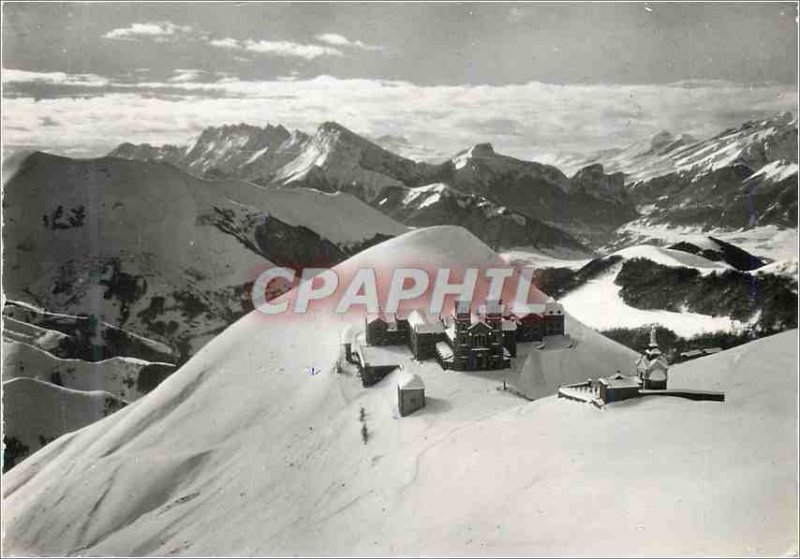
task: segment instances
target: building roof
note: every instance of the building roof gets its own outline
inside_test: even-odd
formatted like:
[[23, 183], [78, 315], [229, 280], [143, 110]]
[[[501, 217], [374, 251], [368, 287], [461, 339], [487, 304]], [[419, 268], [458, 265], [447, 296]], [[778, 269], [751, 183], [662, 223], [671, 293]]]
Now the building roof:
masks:
[[484, 322], [480, 321], [471, 324], [467, 329], [472, 332], [482, 330], [487, 332], [491, 332], [492, 328]]
[[372, 324], [376, 322], [382, 322], [386, 323], [387, 321], [386, 317], [381, 314], [377, 313], [368, 313], [365, 318], [367, 324]]
[[440, 341], [435, 344], [435, 349], [437, 353], [442, 360], [452, 360], [454, 354], [452, 349], [450, 345], [445, 342]]
[[439, 318], [433, 318], [425, 315], [418, 310], [415, 310], [409, 315], [408, 320], [409, 325], [416, 333], [444, 333], [444, 326], [442, 322]]
[[418, 375], [409, 373], [405, 373], [400, 375], [398, 379], [398, 386], [400, 390], [412, 390], [419, 389], [424, 390], [425, 388], [424, 384], [422, 380]]
[[453, 342], [455, 341], [456, 337], [456, 326], [453, 324], [450, 325], [445, 328], [445, 333], [449, 340], [450, 339], [452, 343]]
[[388, 326], [388, 330], [397, 330], [398, 319], [395, 314], [383, 313], [368, 313], [366, 316], [366, 320], [367, 324], [372, 324], [378, 322], [383, 322]]
[[501, 324], [501, 329], [504, 331], [517, 331], [517, 323], [515, 320], [504, 318]]
[[613, 375], [615, 376], [599, 379], [599, 382], [611, 388], [631, 388], [638, 387], [639, 383], [636, 377], [630, 377], [619, 375]]
[[545, 312], [545, 304], [528, 304], [524, 311], [519, 311], [511, 310], [511, 315], [520, 319], [532, 315], [543, 315]]
[[361, 356], [364, 366], [381, 367], [394, 366], [399, 367], [399, 360], [398, 356], [386, 348], [382, 347], [364, 346], [360, 346], [357, 351]]
[[545, 307], [544, 312], [546, 314], [551, 315], [555, 314], [556, 315], [564, 314], [563, 307], [561, 304], [552, 299], [551, 299], [543, 306]]

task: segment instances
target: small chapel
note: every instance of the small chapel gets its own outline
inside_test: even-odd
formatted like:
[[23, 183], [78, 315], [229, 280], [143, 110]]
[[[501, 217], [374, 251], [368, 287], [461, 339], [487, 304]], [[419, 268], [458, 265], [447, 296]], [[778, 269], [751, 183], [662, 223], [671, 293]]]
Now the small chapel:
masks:
[[655, 326], [651, 326], [650, 341], [648, 346], [644, 353], [640, 356], [636, 363], [636, 368], [638, 377], [641, 383], [641, 387], [646, 390], [662, 390], [667, 388], [669, 364], [665, 356], [660, 349], [658, 345]]

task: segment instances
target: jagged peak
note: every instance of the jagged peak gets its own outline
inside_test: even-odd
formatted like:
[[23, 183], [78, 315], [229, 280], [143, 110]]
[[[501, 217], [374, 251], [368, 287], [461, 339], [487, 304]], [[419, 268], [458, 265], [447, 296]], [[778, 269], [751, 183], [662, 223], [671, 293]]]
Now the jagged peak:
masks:
[[495, 155], [494, 149], [491, 143], [487, 142], [477, 144], [470, 149], [470, 155], [477, 157], [485, 157]]
[[326, 121], [321, 124], [318, 129], [318, 132], [328, 133], [335, 132], [342, 132], [354, 135], [356, 134], [350, 130], [337, 122], [333, 121]]
[[574, 177], [579, 177], [587, 175], [605, 175], [604, 167], [602, 163], [596, 162], [597, 163], [592, 163], [581, 168], [575, 173]]

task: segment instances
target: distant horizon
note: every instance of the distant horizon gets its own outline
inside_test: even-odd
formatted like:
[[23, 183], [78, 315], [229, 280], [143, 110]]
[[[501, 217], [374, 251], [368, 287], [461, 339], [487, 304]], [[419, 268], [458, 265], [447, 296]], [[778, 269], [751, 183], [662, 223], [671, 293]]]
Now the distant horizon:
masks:
[[[171, 143], [136, 142], [125, 140], [98, 152], [85, 151], [79, 147], [67, 152], [39, 146], [11, 145], [5, 142], [2, 149], [2, 157], [9, 157], [17, 153], [26, 151], [47, 153], [53, 155], [79, 159], [105, 157], [122, 144], [147, 145], [156, 148], [169, 146], [181, 148], [189, 144], [207, 129], [217, 129], [225, 127], [246, 126], [261, 129], [269, 127], [282, 127], [289, 132], [297, 131], [312, 137], [326, 122], [332, 122], [395, 154], [420, 162], [439, 163], [444, 162], [480, 144], [490, 144], [498, 154], [520, 159], [554, 166], [569, 174], [577, 170], [569, 159], [596, 156], [600, 150], [585, 152], [550, 152], [532, 156], [518, 155], [497, 148], [494, 142], [489, 138], [478, 138], [453, 152], [446, 153], [437, 151], [429, 146], [417, 145], [409, 142], [406, 149], [398, 149], [394, 146], [386, 145], [387, 141], [379, 141], [384, 137], [390, 137], [396, 141], [409, 141], [403, 134], [388, 134], [381, 136], [375, 136], [364, 134], [345, 123], [333, 120], [326, 120], [306, 129], [290, 127], [280, 122], [265, 122], [261, 123], [241, 121], [209, 125], [188, 136], [182, 141]], [[732, 126], [723, 127], [704, 136], [698, 136], [678, 130], [669, 130], [663, 129], [625, 144], [609, 146], [605, 150], [620, 150], [636, 144], [643, 144], [659, 134], [667, 133], [676, 138], [687, 135], [697, 142], [709, 139]], [[788, 113], [796, 121], [798, 113], [795, 109], [777, 112], [760, 118], [745, 120], [732, 127], [737, 128], [747, 123], [777, 118]]]

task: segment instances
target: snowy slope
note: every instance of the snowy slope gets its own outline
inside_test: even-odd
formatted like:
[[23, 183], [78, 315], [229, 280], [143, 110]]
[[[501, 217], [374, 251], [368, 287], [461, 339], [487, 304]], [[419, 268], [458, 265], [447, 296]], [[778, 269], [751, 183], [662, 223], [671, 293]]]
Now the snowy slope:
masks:
[[[313, 377], [302, 372], [310, 361], [291, 346], [309, 332], [309, 325], [289, 324], [290, 333], [268, 347], [252, 343], [252, 333], [263, 327], [251, 315], [239, 322], [149, 396], [104, 421], [62, 439], [14, 469], [6, 478], [6, 552], [15, 553], [231, 555], [309, 554], [314, 555], [662, 555], [770, 555], [797, 552], [796, 330], [673, 368], [672, 384], [726, 390], [725, 404], [660, 398], [610, 406], [604, 411], [551, 397], [528, 404], [496, 389], [498, 382], [483, 375], [427, 371], [428, 409], [400, 420], [392, 408], [392, 377], [370, 390], [362, 390], [355, 379], [325, 371]], [[335, 355], [336, 336], [320, 337], [316, 356]], [[364, 408], [369, 440], [361, 442], [359, 415]]]
[[621, 287], [614, 282], [625, 261], [637, 258], [643, 258], [665, 266], [694, 268], [704, 275], [734, 269], [725, 262], [707, 260], [700, 256], [672, 249], [646, 245], [638, 245], [612, 253], [623, 258], [598, 277], [589, 280], [583, 285], [569, 292], [561, 301], [567, 311], [590, 327], [598, 329], [623, 328], [633, 328], [655, 323], [670, 329], [681, 336], [688, 337], [705, 332], [740, 330], [744, 325], [725, 316], [712, 316], [689, 312], [674, 312], [663, 310], [647, 310], [635, 308], [627, 304], [619, 294]]
[[58, 331], [44, 328], [8, 317], [3, 316], [3, 339], [18, 342], [23, 342], [37, 348], [47, 351], [54, 352], [68, 340], [69, 336]]
[[107, 392], [100, 390], [87, 391], [64, 388], [35, 378], [20, 377], [2, 381], [3, 399], [4, 441], [7, 445], [13, 439], [25, 447], [27, 452], [34, 452], [65, 433], [77, 430], [101, 419], [123, 408], [127, 402]]
[[619, 229], [620, 236], [618, 241], [614, 246], [619, 247], [635, 244], [649, 243], [670, 244], [686, 242], [701, 246], [707, 237], [714, 237], [735, 245], [758, 257], [770, 260], [785, 260], [796, 258], [798, 254], [798, 228], [780, 228], [773, 225], [759, 226], [750, 228], [730, 229], [687, 226], [673, 226], [650, 222], [644, 218], [627, 224]]
[[175, 369], [174, 365], [167, 363], [154, 363], [131, 357], [117, 357], [93, 363], [78, 359], [61, 359], [33, 346], [19, 342], [3, 342], [2, 375], [3, 382], [16, 378], [32, 378], [60, 385], [69, 389], [84, 391], [103, 391], [126, 401], [132, 401], [139, 398]]

